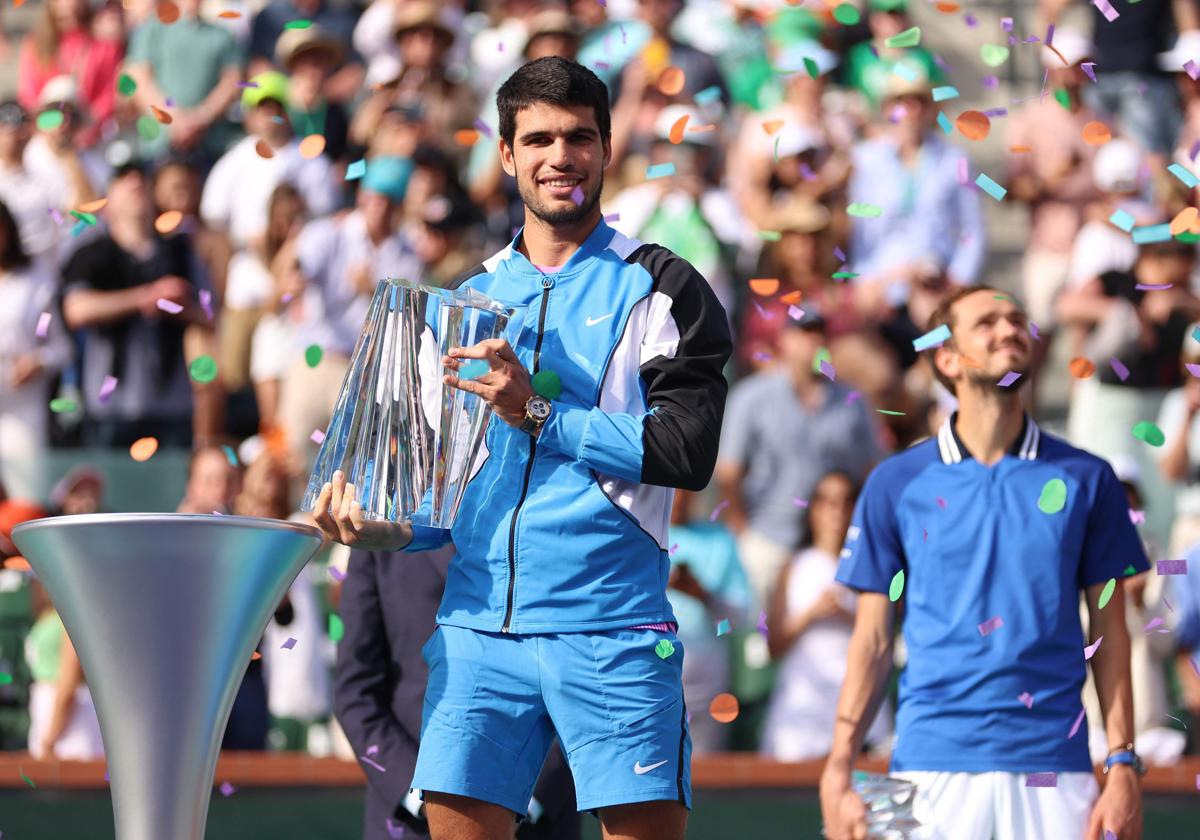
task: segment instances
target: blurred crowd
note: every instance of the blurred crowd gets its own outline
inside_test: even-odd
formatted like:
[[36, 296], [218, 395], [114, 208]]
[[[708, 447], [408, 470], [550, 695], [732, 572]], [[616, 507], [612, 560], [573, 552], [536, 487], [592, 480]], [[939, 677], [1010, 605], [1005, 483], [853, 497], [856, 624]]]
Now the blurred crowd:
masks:
[[[7, 40], [18, 83], [0, 103], [0, 556], [10, 558], [0, 571], [0, 747], [68, 758], [96, 756], [102, 750], [86, 684], [60, 619], [7, 537], [16, 523], [47, 515], [110, 511], [111, 476], [86, 462], [98, 452], [190, 451], [180, 511], [304, 519], [295, 509], [378, 279], [389, 275], [442, 285], [507, 244], [524, 216], [515, 183], [499, 167], [495, 90], [521, 62], [555, 54], [589, 66], [610, 88], [613, 157], [601, 201], [608, 223], [630, 237], [661, 243], [696, 265], [726, 308], [736, 341], [718, 471], [706, 492], [677, 494], [671, 534], [671, 597], [688, 651], [684, 678], [696, 750], [753, 749], [787, 761], [821, 757], [828, 748], [856, 598], [832, 579], [859, 487], [878, 460], [927, 436], [955, 406], [914, 346], [943, 295], [985, 278], [990, 239], [975, 147], [990, 132], [1003, 137], [1003, 168], [986, 173], [1029, 212], [1015, 294], [1028, 306], [1039, 348], [1037, 364], [1019, 384], [1040, 421], [1046, 381], [1064, 390], [1063, 436], [1112, 462], [1154, 561], [1185, 558], [1200, 545], [1200, 281], [1197, 272], [1200, 85], [1200, 5], [1193, 0], [1141, 0], [1110, 23], [1095, 6], [1048, 0], [1027, 11], [1028, 33], [1001, 28], [993, 40], [1037, 54], [1040, 95], [1006, 103], [993, 64], [949, 65], [932, 36], [914, 38], [906, 0], [793, 5], [780, 0], [169, 0], [43, 0], [28, 34]], [[225, 746], [351, 753], [332, 720], [330, 678], [340, 625], [336, 607], [348, 551], [327, 546], [279, 605], [237, 699]], [[1154, 764], [1200, 750], [1200, 555], [1187, 575], [1146, 575], [1129, 586], [1139, 752]], [[47, 457], [66, 452], [79, 464], [46, 492]], [[891, 710], [885, 707], [867, 739], [874, 750], [889, 750]], [[972, 111], [957, 91], [980, 82], [993, 110]], [[1101, 759], [1106, 746], [1094, 697], [1089, 718]]]

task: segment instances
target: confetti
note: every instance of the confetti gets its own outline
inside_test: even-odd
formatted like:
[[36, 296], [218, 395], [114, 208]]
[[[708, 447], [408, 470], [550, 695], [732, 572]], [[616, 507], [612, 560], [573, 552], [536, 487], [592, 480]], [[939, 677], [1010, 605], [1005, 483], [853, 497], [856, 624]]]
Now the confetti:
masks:
[[389, 816], [385, 821], [387, 831], [390, 840], [402, 840], [405, 836], [407, 832], [404, 824], [395, 822]]
[[309, 159], [314, 159], [320, 156], [324, 151], [326, 147], [326, 138], [320, 134], [309, 134], [302, 139], [299, 144], [298, 150], [302, 158]]
[[717, 102], [721, 97], [722, 93], [721, 88], [716, 85], [712, 85], [696, 93], [693, 98], [696, 104], [702, 106]]
[[130, 448], [130, 455], [132, 459], [138, 462], [144, 462], [149, 460], [156, 452], [158, 448], [158, 442], [156, 438], [152, 437], [144, 437], [135, 441]]
[[[1100, 636], [1093, 644], [1085, 647], [1084, 650], [1084, 657], [1085, 661], [1090, 660], [1094, 655], [1100, 646], [1104, 636]], [[1113, 580], [1111, 584], [1115, 585], [1115, 580]]]
[[230, 796], [237, 790], [232, 784], [225, 780], [218, 788], [221, 794], [226, 797]]
[[760, 230], [756, 232], [758, 236], [765, 241], [776, 242], [780, 241], [782, 237], [781, 233], [777, 231], [764, 230]]
[[825, 359], [821, 359], [819, 363], [819, 371], [831, 381], [836, 381], [836, 372], [831, 362]]
[[730, 503], [729, 500], [723, 500], [716, 506], [710, 516], [710, 522], [715, 522], [724, 509], [728, 507]]
[[681, 68], [673, 66], [667, 66], [659, 76], [657, 84], [658, 90], [667, 97], [675, 96], [682, 92], [686, 84], [686, 74]]
[[874, 218], [882, 215], [882, 208], [876, 205], [864, 203], [856, 202], [850, 204], [847, 208], [847, 212], [851, 217], [868, 218]]
[[360, 179], [365, 175], [366, 169], [366, 161], [361, 159], [350, 163], [347, 167], [345, 178], [347, 181]]
[[28, 776], [24, 773], [22, 768], [19, 766], [19, 774], [21, 778], [29, 787], [33, 789], [37, 789], [36, 783]]
[[100, 403], [107, 403], [118, 384], [118, 378], [108, 374], [103, 381], [97, 396]]
[[655, 652], [660, 658], [665, 660], [671, 657], [675, 651], [675, 648], [671, 640], [663, 639], [658, 642], [655, 647]]
[[304, 354], [306, 365], [310, 368], [314, 368], [318, 366], [322, 360], [323, 356], [323, 348], [318, 344], [312, 344], [306, 347]]
[[1041, 773], [1026, 774], [1025, 787], [1057, 787], [1057, 774], [1054, 772], [1045, 772]]
[[51, 131], [57, 129], [63, 124], [65, 117], [62, 111], [56, 109], [44, 110], [39, 114], [36, 120], [36, 125], [39, 130], [46, 131]]
[[932, 94], [934, 102], [939, 102], [957, 98], [960, 94], [956, 87], [952, 86], [940, 86], [933, 89]]
[[237, 456], [232, 447], [228, 445], [223, 445], [222, 448], [230, 465], [236, 468], [239, 466]]
[[921, 31], [920, 27], [914, 26], [909, 29], [892, 36], [885, 40], [885, 46], [889, 48], [902, 48], [915, 47], [919, 45], [921, 38]]
[[731, 723], [737, 718], [740, 710], [738, 700], [734, 695], [727, 693], [719, 693], [711, 702], [709, 712], [713, 719], [720, 723]]
[[165, 0], [157, 5], [156, 12], [158, 19], [165, 24], [170, 24], [178, 20], [180, 16], [180, 10], [176, 4], [170, 0]]
[[984, 115], [990, 118], [994, 118], [1006, 116], [1008, 112], [1007, 108], [1000, 107], [1002, 108], [997, 108], [989, 109], [983, 112]]
[[1190, 78], [1194, 80], [1200, 80], [1200, 67], [1198, 67], [1194, 60], [1190, 59], [1183, 64], [1183, 70], [1187, 73]]
[[978, 625], [978, 629], [981, 635], [985, 637], [1003, 626], [1003, 622], [1002, 617], [996, 616]]
[[1142, 421], [1133, 426], [1132, 433], [1134, 437], [1152, 446], [1161, 447], [1165, 441], [1165, 435], [1155, 423], [1148, 421]]
[[803, 63], [808, 74], [812, 79], [817, 79], [821, 73], [815, 60], [810, 57], [804, 57]]
[[1086, 379], [1092, 376], [1095, 371], [1095, 365], [1088, 359], [1084, 357], [1075, 357], [1070, 362], [1068, 366], [1068, 370], [1071, 376], [1078, 379]]
[[1085, 124], [1082, 130], [1081, 135], [1082, 139], [1087, 143], [1091, 145], [1101, 145], [1108, 142], [1112, 139], [1111, 129], [1105, 123], [1098, 121], [1092, 121]]
[[620, 220], [620, 215], [621, 214], [617, 213], [605, 215], [603, 218], [606, 223], [616, 222]]
[[963, 136], [972, 141], [979, 141], [985, 139], [989, 134], [991, 125], [989, 116], [977, 110], [966, 110], [956, 118], [955, 125]]
[[224, 10], [217, 15], [218, 18], [225, 19], [238, 19], [242, 16], [241, 12], [234, 10]]
[[1164, 619], [1161, 617], [1155, 617], [1143, 627], [1144, 632], [1150, 632], [1156, 629], [1165, 623]]
[[284, 27], [285, 29], [296, 30], [309, 29], [312, 25], [312, 21], [305, 19], [297, 19], [285, 23]]
[[214, 312], [212, 306], [212, 292], [208, 290], [199, 290], [198, 295], [201, 306], [205, 313], [208, 320], [213, 322], [214, 318]]
[[537, 394], [549, 400], [558, 399], [562, 392], [562, 382], [558, 374], [552, 370], [546, 370], [540, 371], [531, 378], [531, 386]]
[[1200, 364], [1189, 363], [1185, 363], [1185, 367], [1191, 375], [1196, 377], [1200, 377]]
[[136, 122], [136, 128], [138, 133], [144, 140], [153, 141], [157, 139], [161, 133], [161, 126], [159, 122], [151, 116], [144, 115], [139, 117]]
[[748, 281], [749, 288], [756, 294], [762, 296], [770, 296], [776, 293], [780, 287], [780, 282], [778, 278], [753, 278]]
[[1096, 83], [1096, 78], [1094, 70], [1095, 62], [1081, 62], [1080, 67], [1091, 82]]
[[1156, 568], [1157, 574], [1162, 575], [1187, 575], [1187, 559], [1181, 559], [1179, 560], [1163, 560], [1157, 561]]
[[1021, 376], [1020, 372], [1009, 371], [997, 383], [999, 387], [1009, 387], [1018, 380]]
[[951, 333], [949, 327], [944, 324], [912, 341], [915, 352], [920, 352], [940, 345], [951, 338]]
[[255, 152], [261, 157], [265, 159], [270, 159], [274, 157], [274, 151], [265, 139], [259, 139], [255, 145]]
[[97, 222], [97, 218], [94, 214], [88, 213], [84, 213], [72, 210], [69, 214], [84, 225], [89, 226], [94, 226]]
[[580, 186], [576, 185], [570, 196], [573, 202], [578, 206], [582, 204], [585, 198], [585, 196]]
[[1003, 200], [1007, 190], [984, 173], [980, 173], [975, 182], [977, 186], [997, 201]]
[[1128, 378], [1129, 374], [1128, 368], [1118, 359], [1114, 357], [1109, 360], [1110, 365], [1116, 375], [1123, 381], [1124, 381]]
[[1028, 708], [1032, 708], [1034, 700], [1033, 696], [1027, 692], [1023, 692], [1017, 699]]
[[11, 674], [4, 672], [0, 672], [0, 685], [12, 684], [14, 680], [13, 676]]
[[319, 445], [324, 442], [326, 436], [324, 431], [319, 429], [315, 429], [310, 436], [310, 440]]
[[876, 412], [879, 413], [891, 416], [905, 416], [905, 412], [893, 410], [880, 409], [876, 409]]
[[849, 3], [843, 3], [834, 8], [832, 17], [840, 23], [847, 26], [853, 26], [859, 23], [861, 19], [861, 15], [858, 9]]
[[50, 313], [44, 311], [40, 313], [37, 324], [35, 328], [35, 336], [38, 338], [45, 338], [52, 318]]
[[162, 213], [156, 218], [154, 225], [156, 230], [161, 234], [165, 236], [171, 233], [178, 228], [183, 219], [183, 214], [179, 211], [171, 210]]
[[1047, 481], [1043, 487], [1037, 503], [1039, 510], [1046, 514], [1053, 514], [1059, 512], [1065, 507], [1067, 492], [1066, 483], [1061, 479], [1055, 478]]
[[1128, 233], [1133, 229], [1135, 222], [1134, 217], [1126, 211], [1122, 209], [1117, 209], [1109, 218], [1109, 222], [1123, 231]]
[[716, 634], [718, 637], [729, 634], [731, 631], [731, 625], [729, 619], [725, 618], [718, 623], [716, 627]]
[[1107, 583], [1101, 593], [1098, 602], [1098, 608], [1103, 609], [1107, 604], [1111, 598], [1116, 588], [1116, 579], [1112, 578]]
[[1107, 0], [1091, 0], [1092, 4], [1101, 12], [1108, 22], [1114, 22], [1120, 15]]
[[677, 145], [683, 141], [686, 127], [691, 115], [685, 114], [676, 120], [672, 125], [669, 132], [668, 138], [671, 143]]
[[[149, 105], [150, 109], [154, 116], [161, 124], [168, 125], [173, 123], [173, 118], [168, 112], [153, 105]], [[170, 106], [171, 103], [169, 99], [166, 104]]]
[[135, 92], [137, 87], [136, 82], [132, 77], [127, 74], [121, 74], [117, 80], [116, 87], [119, 94], [126, 97], [130, 96]]
[[1010, 52], [1009, 48], [1006, 46], [990, 44], [983, 44], [980, 49], [981, 60], [988, 66], [994, 68], [1000, 66], [1008, 59]]
[[206, 355], [200, 355], [189, 364], [189, 374], [194, 381], [201, 384], [207, 384], [215, 380], [218, 374], [218, 366], [216, 361], [212, 356]]
[[1170, 229], [1172, 236], [1177, 236], [1189, 230], [1197, 221], [1200, 216], [1200, 210], [1194, 206], [1189, 206], [1180, 211], [1170, 222]]
[[75, 400], [63, 397], [51, 399], [49, 406], [52, 413], [59, 414], [71, 413], [77, 410], [78, 405]]
[[808, 508], [809, 504], [808, 500], [798, 498], [794, 497], [793, 502], [796, 507], [803, 508]]
[[1085, 710], [1081, 708], [1078, 715], [1071, 728], [1068, 735], [1068, 739], [1072, 738], [1078, 731], [1085, 715]]
[[327, 567], [328, 574], [336, 581], [340, 582], [344, 580], [346, 576], [345, 572], [335, 566], [331, 565]]
[[1172, 163], [1167, 168], [1174, 176], [1190, 189], [1195, 187], [1200, 181], [1194, 174], [1178, 163]]
[[296, 645], [298, 640], [292, 637], [290, 637], [281, 645], [281, 649], [292, 650]]
[[647, 167], [646, 172], [646, 179], [651, 180], [663, 177], [668, 177], [675, 174], [676, 168], [673, 162], [658, 164]]
[[183, 306], [175, 302], [165, 298], [159, 298], [156, 303], [157, 308], [170, 314], [180, 314], [183, 310]]
[[890, 601], [895, 602], [899, 600], [903, 592], [905, 580], [905, 573], [902, 568], [892, 578], [889, 589], [889, 597]]
[[472, 359], [463, 363], [458, 372], [458, 377], [463, 380], [473, 380], [490, 372], [490, 367], [487, 361], [479, 359]]
[[947, 136], [953, 132], [953, 125], [943, 112], [939, 112], [937, 115], [937, 121], [939, 126]]
[[335, 643], [339, 642], [343, 638], [345, 630], [343, 620], [335, 613], [329, 614], [328, 630], [328, 634], [331, 641]]

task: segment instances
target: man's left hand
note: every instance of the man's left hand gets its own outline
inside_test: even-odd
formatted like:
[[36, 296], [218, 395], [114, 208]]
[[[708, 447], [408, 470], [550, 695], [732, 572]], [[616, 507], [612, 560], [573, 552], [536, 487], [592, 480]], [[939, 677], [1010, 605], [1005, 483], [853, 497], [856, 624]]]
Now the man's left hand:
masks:
[[1114, 765], [1105, 780], [1105, 785], [1091, 812], [1084, 840], [1104, 840], [1107, 832], [1111, 832], [1120, 840], [1141, 840], [1143, 832], [1142, 795], [1139, 777], [1129, 765]]
[[492, 405], [497, 415], [505, 422], [514, 427], [519, 427], [526, 417], [526, 403], [534, 394], [529, 373], [523, 366], [507, 341], [500, 339], [489, 339], [472, 346], [455, 348], [443, 360], [448, 370], [457, 371], [466, 360], [481, 359], [487, 361], [490, 369], [487, 373], [469, 380], [464, 380], [451, 373], [447, 373], [443, 380], [448, 385], [479, 396]]

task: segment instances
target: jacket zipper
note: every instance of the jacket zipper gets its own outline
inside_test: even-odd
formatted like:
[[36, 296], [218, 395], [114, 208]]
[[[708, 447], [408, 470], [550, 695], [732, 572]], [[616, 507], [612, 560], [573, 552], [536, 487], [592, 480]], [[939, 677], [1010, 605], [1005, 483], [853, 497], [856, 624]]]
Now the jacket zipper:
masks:
[[[508, 554], [509, 580], [506, 601], [506, 610], [501, 632], [506, 633], [511, 632], [510, 628], [512, 619], [516, 569], [515, 554], [515, 546], [517, 519], [527, 495], [532, 472], [537, 440], [531, 435], [529, 441], [529, 456], [524, 475], [520, 497], [512, 515], [510, 526]], [[538, 324], [538, 331], [535, 347], [532, 375], [536, 375], [539, 370], [541, 344], [542, 344], [549, 294], [554, 282], [552, 277], [546, 276], [541, 279], [543, 289]]]

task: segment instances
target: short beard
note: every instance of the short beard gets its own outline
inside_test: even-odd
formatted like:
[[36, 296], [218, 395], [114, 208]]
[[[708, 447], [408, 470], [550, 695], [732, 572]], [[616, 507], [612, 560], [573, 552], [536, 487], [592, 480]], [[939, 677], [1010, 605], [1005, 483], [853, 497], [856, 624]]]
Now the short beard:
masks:
[[540, 220], [548, 224], [554, 225], [581, 221], [589, 216], [599, 201], [603, 186], [603, 172], [601, 172], [598, 182], [590, 194], [584, 196], [584, 200], [580, 204], [560, 209], [552, 209], [542, 202], [537, 195], [538, 183], [534, 181], [531, 188], [519, 179], [517, 183], [519, 196], [527, 209]]

